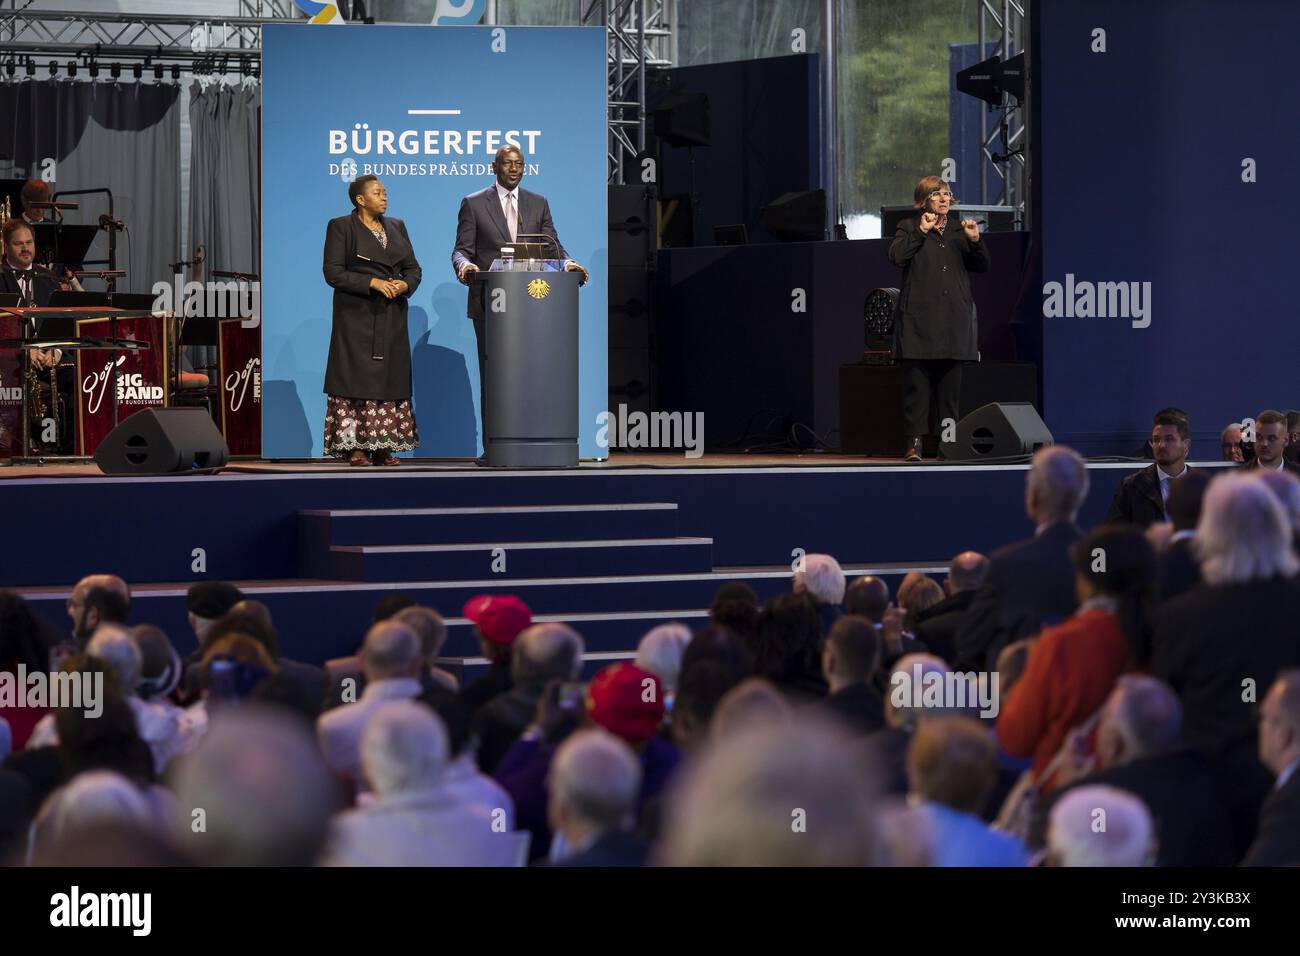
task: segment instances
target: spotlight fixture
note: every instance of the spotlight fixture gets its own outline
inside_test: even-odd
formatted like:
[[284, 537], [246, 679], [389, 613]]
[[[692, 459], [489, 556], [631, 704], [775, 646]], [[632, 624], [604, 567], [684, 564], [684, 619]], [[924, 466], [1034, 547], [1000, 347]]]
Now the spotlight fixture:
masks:
[[35, 62], [29, 57], [25, 61], [25, 72], [27, 77], [31, 78], [35, 76], [36, 70]]
[[121, 77], [121, 64], [117, 63], [112, 63], [110, 66], [110, 77], [115, 80]]
[[171, 77], [173, 81], [179, 81], [180, 77], [180, 68], [178, 64], [173, 64], [171, 68]]
[[139, 63], [135, 63], [132, 67], [133, 78], [137, 80], [141, 79], [142, 75], [142, 65]]
[[58, 70], [58, 65], [55, 61], [51, 60], [48, 64], [48, 70], [50, 77], [56, 77]]
[[15, 75], [16, 69], [14, 62], [10, 61], [5, 64], [5, 69], [7, 76], [11, 78]]
[[162, 81], [164, 73], [164, 68], [162, 64], [155, 64], [153, 67], [153, 73], [156, 81]]
[[68, 61], [67, 66], [67, 73], [69, 78], [75, 78], [77, 74], [77, 65], [75, 61]]
[[894, 361], [894, 324], [899, 292], [898, 288], [877, 288], [868, 295], [864, 303], [864, 348], [862, 365], [891, 365]]
[[91, 60], [88, 67], [88, 71], [91, 78], [94, 79], [98, 78], [99, 72], [99, 66], [97, 62], [93, 60]]

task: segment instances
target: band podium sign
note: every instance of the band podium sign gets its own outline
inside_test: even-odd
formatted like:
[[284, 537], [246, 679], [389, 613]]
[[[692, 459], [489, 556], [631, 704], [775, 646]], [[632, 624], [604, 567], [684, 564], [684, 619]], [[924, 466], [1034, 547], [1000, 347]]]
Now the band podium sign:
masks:
[[245, 327], [241, 319], [228, 319], [219, 321], [218, 373], [221, 395], [221, 429], [232, 457], [257, 456], [261, 453], [262, 407], [262, 377], [260, 327]]
[[[23, 372], [20, 349], [0, 349], [0, 459], [7, 459], [21, 454], [20, 447], [22, 438]], [[0, 339], [17, 339], [22, 337], [22, 320], [17, 316], [0, 312]]]
[[[115, 323], [109, 318], [82, 319], [76, 322], [78, 337], [111, 337], [149, 342], [149, 349], [122, 351], [94, 349], [79, 350], [77, 354], [77, 455], [93, 456], [100, 442], [119, 423], [141, 409], [167, 406], [167, 385], [169, 370], [166, 318], [160, 315], [117, 319]], [[116, 424], [114, 413], [114, 369], [116, 365]]]

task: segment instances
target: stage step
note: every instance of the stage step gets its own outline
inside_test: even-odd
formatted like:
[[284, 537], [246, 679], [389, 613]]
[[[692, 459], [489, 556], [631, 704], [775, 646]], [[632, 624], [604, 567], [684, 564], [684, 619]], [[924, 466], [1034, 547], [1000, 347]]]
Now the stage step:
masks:
[[[489, 507], [379, 509], [319, 509], [299, 511], [299, 532], [304, 548], [327, 549], [331, 546], [471, 543], [495, 539], [515, 541], [539, 541], [568, 539], [619, 539], [675, 537], [678, 533], [678, 504], [662, 502], [637, 502], [608, 504], [528, 505]], [[314, 574], [309, 568], [302, 573]]]
[[712, 538], [676, 537], [668, 538], [480, 542], [457, 544], [352, 545], [330, 547], [328, 565], [329, 577], [347, 581], [421, 581], [435, 579], [447, 582], [479, 579], [488, 576], [500, 582], [551, 574], [573, 576], [604, 574], [658, 574], [704, 572], [712, 569]]
[[[588, 650], [633, 650], [645, 630], [692, 609], [700, 615], [687, 624], [697, 628], [717, 589], [728, 581], [743, 581], [751, 586], [762, 600], [790, 590], [789, 566], [716, 568], [706, 573], [517, 579], [484, 578], [461, 581], [346, 582], [314, 580], [236, 582], [248, 597], [268, 604], [280, 635], [280, 647], [286, 656], [315, 663], [354, 653], [371, 621], [373, 608], [383, 598], [398, 591], [441, 612], [452, 624], [454, 644], [449, 638], [446, 654], [475, 653], [460, 615], [465, 602], [481, 593], [516, 594], [539, 617], [580, 622], [576, 628], [588, 638]], [[188, 627], [184, 598], [187, 584], [143, 585], [133, 589], [132, 622], [149, 621], [165, 629], [182, 654], [194, 649], [194, 639]], [[895, 591], [906, 573], [917, 569], [940, 579], [946, 571], [947, 561], [846, 566], [845, 571], [850, 580], [864, 574], [880, 576]], [[42, 616], [62, 634], [67, 629], [66, 606], [69, 588], [20, 588]], [[630, 615], [620, 623], [614, 615]]]

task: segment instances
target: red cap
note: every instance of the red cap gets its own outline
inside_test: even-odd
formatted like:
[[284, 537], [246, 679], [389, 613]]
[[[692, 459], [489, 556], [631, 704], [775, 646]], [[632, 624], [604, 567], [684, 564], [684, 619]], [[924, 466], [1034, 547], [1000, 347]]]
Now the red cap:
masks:
[[626, 661], [606, 668], [596, 675], [589, 686], [586, 702], [588, 712], [592, 720], [601, 727], [632, 744], [642, 743], [653, 737], [662, 723], [665, 711], [659, 679], [652, 673]]
[[500, 646], [510, 646], [519, 634], [532, 624], [531, 610], [514, 595], [480, 595], [472, 598], [464, 606], [463, 615], [476, 624], [481, 634], [488, 642]]

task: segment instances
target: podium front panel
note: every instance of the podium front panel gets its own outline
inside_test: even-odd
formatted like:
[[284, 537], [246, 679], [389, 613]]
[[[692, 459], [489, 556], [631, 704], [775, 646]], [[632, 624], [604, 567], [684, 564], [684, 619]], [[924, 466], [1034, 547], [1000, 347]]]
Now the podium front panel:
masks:
[[[578, 453], [578, 275], [571, 272], [495, 272], [488, 275], [485, 302], [486, 337], [485, 426], [484, 444], [488, 464], [518, 467], [576, 466]], [[494, 311], [494, 301], [504, 301], [504, 311]]]
[[[93, 456], [99, 444], [115, 425], [112, 389], [114, 364], [118, 372], [117, 395], [117, 423], [123, 421], [132, 414], [145, 408], [165, 406], [169, 369], [166, 318], [151, 315], [147, 317], [116, 319], [116, 338], [149, 342], [148, 350], [119, 351], [104, 349], [86, 349], [77, 351], [77, 454]], [[110, 337], [112, 322], [109, 318], [78, 319], [76, 332], [79, 337]]]
[[245, 327], [241, 319], [227, 319], [219, 321], [218, 348], [218, 378], [221, 396], [221, 429], [232, 457], [258, 457], [261, 452], [262, 410], [261, 326]]

